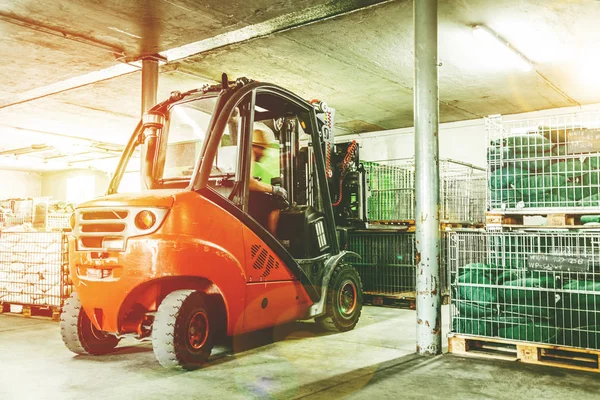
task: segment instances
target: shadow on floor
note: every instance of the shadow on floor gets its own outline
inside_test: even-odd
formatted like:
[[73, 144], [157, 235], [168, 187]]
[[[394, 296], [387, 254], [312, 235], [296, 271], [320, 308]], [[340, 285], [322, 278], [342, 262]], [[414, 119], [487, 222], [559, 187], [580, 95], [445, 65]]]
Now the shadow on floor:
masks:
[[[297, 340], [302, 340], [309, 337], [323, 337], [335, 334], [334, 332], [326, 332], [317, 324], [313, 322], [296, 321], [278, 326], [232, 337], [228, 336], [217, 340], [211, 356], [208, 363], [204, 368], [210, 368], [211, 365], [217, 365], [230, 361], [230, 356], [235, 355], [237, 360], [244, 356], [242, 353], [246, 352], [279, 342]], [[144, 341], [134, 345], [125, 345], [121, 344], [115, 351], [107, 355], [95, 356], [83, 356], [79, 355], [74, 357], [75, 360], [82, 360], [102, 362], [111, 361], [115, 361], [124, 356], [129, 356], [140, 353], [152, 353], [152, 346], [150, 341]]]
[[442, 399], [517, 399], [526, 398], [563, 399], [600, 399], [600, 380], [597, 373], [583, 372], [507, 361], [469, 358], [447, 354], [434, 357], [423, 357], [413, 354], [370, 367], [364, 368], [311, 383], [292, 392], [279, 393], [274, 397], [279, 398], [339, 399], [337, 398], [358, 399], [368, 398], [377, 399], [421, 399], [425, 398]]

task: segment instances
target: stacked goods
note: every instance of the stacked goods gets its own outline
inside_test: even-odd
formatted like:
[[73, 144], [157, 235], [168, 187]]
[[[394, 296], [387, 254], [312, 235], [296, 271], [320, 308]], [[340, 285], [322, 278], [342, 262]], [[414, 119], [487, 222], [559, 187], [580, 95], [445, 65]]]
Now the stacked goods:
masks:
[[409, 163], [403, 162], [398, 165], [386, 165], [373, 162], [362, 162], [367, 174], [367, 183], [370, 190], [370, 196], [368, 202], [368, 219], [372, 221], [392, 221], [409, 220], [414, 219], [414, 171], [413, 166]]
[[50, 214], [69, 215], [69, 216], [74, 212], [75, 208], [75, 204], [73, 203], [62, 201], [54, 201], [49, 204], [48, 209], [48, 213]]
[[48, 208], [48, 212], [46, 216], [46, 230], [58, 230], [69, 229], [70, 227], [69, 219], [75, 208], [75, 204], [62, 201], [56, 202], [51, 202]]
[[[368, 201], [368, 221], [409, 221], [415, 219], [415, 165], [413, 159], [403, 159], [387, 162], [383, 164], [376, 162], [362, 162], [367, 175], [367, 184], [370, 194]], [[440, 160], [440, 201], [442, 205], [440, 219], [445, 222], [466, 223], [484, 223], [486, 207], [485, 178], [484, 170], [470, 165], [450, 160]]]
[[541, 126], [533, 129], [514, 128], [514, 133], [505, 134], [511, 129], [502, 130], [501, 137], [492, 140], [487, 154], [489, 179], [488, 186], [490, 190], [489, 203], [491, 210], [551, 208], [600, 207], [600, 155], [592, 145], [584, 149], [580, 144], [582, 140], [586, 141], [595, 130], [573, 126], [571, 122], [570, 128]]
[[0, 303], [58, 307], [62, 306], [62, 301], [70, 291], [69, 287], [66, 283], [66, 238], [61, 233], [43, 233], [27, 231], [15, 232], [4, 231], [0, 236]]
[[0, 201], [0, 230], [23, 224], [23, 223], [32, 222], [33, 214], [33, 199], [9, 199], [7, 200]]
[[[455, 235], [458, 240], [452, 240], [458, 247], [456, 254], [462, 254], [462, 260], [456, 259], [456, 263], [470, 261], [462, 265], [453, 265], [452, 288], [454, 311], [452, 318], [453, 331], [458, 333], [550, 344], [600, 349], [600, 246], [600, 242], [594, 234], [563, 233], [559, 234], [545, 233], [504, 233], [495, 235], [488, 233]], [[533, 257], [545, 257], [541, 269]], [[586, 268], [574, 268], [570, 263], [578, 263]], [[485, 260], [485, 263], [471, 262], [475, 260]]]

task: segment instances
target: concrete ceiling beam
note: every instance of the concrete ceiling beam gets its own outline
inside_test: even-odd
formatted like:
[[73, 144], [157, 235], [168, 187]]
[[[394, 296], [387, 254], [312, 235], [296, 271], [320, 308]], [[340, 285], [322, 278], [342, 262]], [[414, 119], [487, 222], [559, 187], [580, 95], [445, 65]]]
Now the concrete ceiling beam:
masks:
[[[290, 13], [206, 39], [163, 51], [158, 54], [170, 62], [179, 61], [208, 51], [258, 38], [267, 36], [342, 16], [379, 5], [393, 2], [396, 0], [337, 0]], [[58, 82], [31, 90], [9, 98], [0, 99], [0, 109], [9, 107], [70, 90], [138, 71], [140, 67], [131, 62], [126, 64], [122, 63], [105, 69], [74, 77]]]

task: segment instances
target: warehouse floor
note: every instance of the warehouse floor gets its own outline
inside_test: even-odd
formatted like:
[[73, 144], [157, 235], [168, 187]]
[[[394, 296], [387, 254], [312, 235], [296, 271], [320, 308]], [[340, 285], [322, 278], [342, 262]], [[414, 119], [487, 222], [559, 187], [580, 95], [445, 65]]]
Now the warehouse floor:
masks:
[[261, 332], [231, 341], [216, 349], [209, 366], [195, 372], [175, 372], [166, 370], [158, 365], [148, 343], [124, 342], [114, 355], [99, 357], [74, 356], [63, 346], [56, 323], [41, 319], [28, 319], [7, 314], [0, 316], [0, 399], [64, 399], [93, 397], [105, 399], [232, 398], [356, 398], [442, 398], [446, 399], [543, 397], [547, 399], [596, 398], [600, 392], [600, 381], [596, 375], [505, 362], [465, 359], [449, 355], [426, 359], [412, 355], [415, 341], [415, 311], [366, 306], [357, 330], [343, 334], [329, 335], [319, 332], [312, 323], [293, 323], [269, 332]]

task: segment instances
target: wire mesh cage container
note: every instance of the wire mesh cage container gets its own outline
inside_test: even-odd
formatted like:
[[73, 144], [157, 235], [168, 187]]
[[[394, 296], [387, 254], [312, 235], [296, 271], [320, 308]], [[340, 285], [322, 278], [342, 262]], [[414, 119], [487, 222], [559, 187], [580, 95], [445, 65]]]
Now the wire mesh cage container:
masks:
[[[352, 231], [349, 236], [348, 250], [356, 252], [361, 256], [361, 260], [352, 263], [360, 274], [363, 285], [363, 291], [367, 294], [389, 296], [405, 295], [416, 292], [416, 251], [415, 232], [376, 231]], [[446, 253], [447, 249], [447, 233], [442, 231], [441, 236], [440, 265], [440, 285], [442, 289], [441, 294], [448, 294]]]
[[448, 253], [452, 329], [455, 333], [598, 350], [600, 349], [600, 235], [596, 233], [538, 231], [534, 232], [454, 232], [449, 234]]
[[468, 164], [453, 160], [441, 160], [440, 165], [440, 200], [441, 204], [440, 213], [441, 222], [471, 224], [484, 224], [487, 207], [486, 202], [486, 176], [485, 169]]
[[413, 220], [415, 213], [415, 193], [414, 170], [414, 163], [412, 159], [402, 159], [402, 160], [371, 162], [363, 162], [364, 167], [367, 174], [367, 184], [370, 194], [368, 201], [368, 215], [367, 217], [369, 221], [400, 221]]
[[359, 231], [349, 234], [348, 250], [358, 253], [362, 258], [359, 262], [352, 263], [357, 269], [362, 280], [364, 292], [368, 294], [394, 295], [415, 290], [416, 277], [415, 270], [415, 233], [381, 232], [367, 232]]
[[46, 217], [46, 229], [52, 231], [70, 229], [70, 214], [48, 214]]
[[32, 223], [34, 216], [34, 203], [33, 199], [9, 199], [0, 201], [0, 230], [9, 228], [27, 223]]
[[[367, 183], [370, 193], [368, 204], [368, 220], [372, 222], [385, 221], [408, 221], [415, 220], [415, 165], [414, 158], [369, 162], [362, 162], [367, 173]], [[485, 169], [468, 164], [453, 160], [440, 160], [440, 218], [442, 222], [480, 224], [485, 223], [486, 201], [486, 178]]]
[[62, 233], [28, 232], [0, 232], [0, 304], [23, 305], [33, 305], [42, 307], [61, 308], [64, 301], [70, 294], [72, 289], [68, 275], [68, 244], [67, 235]]
[[487, 154], [489, 191], [488, 206], [491, 211], [505, 211], [517, 213], [545, 213], [568, 210], [575, 213], [579, 212], [600, 211], [600, 113], [596, 112], [583, 113], [523, 120], [504, 121], [500, 116], [486, 118], [486, 126], [490, 142]]

